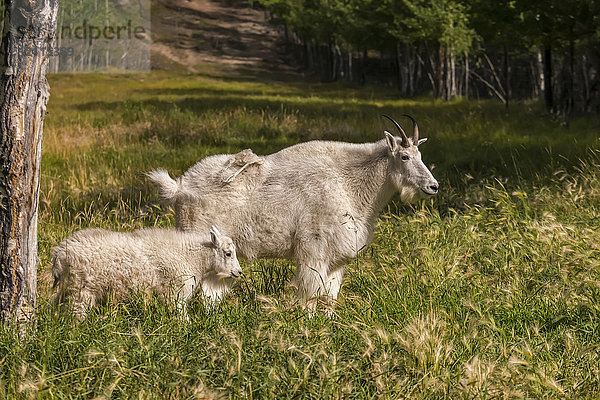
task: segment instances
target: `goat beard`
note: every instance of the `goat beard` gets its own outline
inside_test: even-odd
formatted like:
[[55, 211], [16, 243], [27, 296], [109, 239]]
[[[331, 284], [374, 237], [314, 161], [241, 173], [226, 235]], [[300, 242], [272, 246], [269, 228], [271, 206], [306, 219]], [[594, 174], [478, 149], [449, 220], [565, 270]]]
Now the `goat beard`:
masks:
[[405, 203], [412, 203], [422, 199], [426, 197], [419, 187], [410, 185], [411, 186], [403, 186], [399, 192], [401, 201]]

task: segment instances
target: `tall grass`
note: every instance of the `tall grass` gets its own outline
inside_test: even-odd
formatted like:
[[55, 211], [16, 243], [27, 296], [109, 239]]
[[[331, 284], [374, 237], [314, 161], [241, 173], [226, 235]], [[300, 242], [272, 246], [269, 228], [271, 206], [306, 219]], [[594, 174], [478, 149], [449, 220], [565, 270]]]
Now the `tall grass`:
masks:
[[[577, 118], [567, 126], [546, 116], [537, 103], [516, 103], [507, 113], [501, 105], [482, 101], [439, 103], [426, 99], [398, 100], [394, 91], [309, 82], [264, 81], [214, 74], [194, 75], [154, 72], [146, 74], [53, 76], [51, 98], [45, 123], [40, 214], [40, 282], [37, 326], [23, 337], [11, 326], [0, 327], [0, 398], [296, 398], [597, 398], [600, 394], [600, 227], [599, 119]], [[414, 205], [400, 204], [396, 199], [384, 210], [372, 245], [350, 263], [334, 318], [309, 317], [298, 307], [288, 283], [295, 265], [277, 259], [244, 262], [245, 278], [216, 313], [206, 313], [200, 303], [190, 308], [191, 323], [180, 321], [171, 307], [140, 294], [125, 302], [98, 309], [79, 325], [68, 315], [54, 315], [47, 310], [51, 248], [74, 231], [90, 225], [125, 231], [147, 226], [173, 226], [173, 211], [160, 205], [156, 191], [142, 177], [147, 170], [162, 166], [177, 175], [206, 155], [249, 148], [263, 155], [300, 141], [326, 139], [360, 142], [380, 139], [384, 125], [380, 113], [415, 115], [428, 142], [422, 146], [423, 157], [441, 183], [441, 193], [433, 200]]]

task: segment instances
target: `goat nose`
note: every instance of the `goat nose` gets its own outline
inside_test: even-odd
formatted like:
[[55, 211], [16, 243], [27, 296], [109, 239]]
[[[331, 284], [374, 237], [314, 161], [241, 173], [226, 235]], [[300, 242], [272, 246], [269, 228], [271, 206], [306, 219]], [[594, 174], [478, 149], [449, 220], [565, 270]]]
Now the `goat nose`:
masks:
[[439, 189], [439, 185], [437, 184], [433, 184], [435, 185], [430, 185], [429, 188], [435, 193], [437, 193]]

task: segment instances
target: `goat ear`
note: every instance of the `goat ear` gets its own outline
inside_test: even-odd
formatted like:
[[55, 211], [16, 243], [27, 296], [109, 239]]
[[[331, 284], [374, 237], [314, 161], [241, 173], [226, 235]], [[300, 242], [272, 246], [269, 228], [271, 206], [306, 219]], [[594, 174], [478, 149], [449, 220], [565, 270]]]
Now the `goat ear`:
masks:
[[387, 145], [389, 149], [391, 152], [395, 152], [398, 148], [398, 144], [395, 137], [389, 132], [388, 131], [384, 131]]
[[423, 143], [427, 141], [427, 138], [421, 138], [423, 139], [419, 139], [417, 145], [417, 146], [422, 144]]
[[220, 243], [220, 233], [216, 227], [215, 226], [211, 226], [210, 235], [211, 242], [216, 246], [218, 247]]

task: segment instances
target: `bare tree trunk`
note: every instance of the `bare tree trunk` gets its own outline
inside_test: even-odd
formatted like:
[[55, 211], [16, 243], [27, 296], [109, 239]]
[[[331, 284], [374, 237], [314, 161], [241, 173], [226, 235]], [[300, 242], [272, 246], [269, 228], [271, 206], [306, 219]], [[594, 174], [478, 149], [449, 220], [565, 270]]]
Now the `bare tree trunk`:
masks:
[[363, 47], [362, 53], [360, 57], [360, 63], [359, 70], [360, 68], [359, 77], [359, 81], [361, 85], [367, 84], [366, 83], [366, 65], [368, 56], [367, 49]]
[[353, 52], [351, 47], [348, 52], [348, 59], [347, 57], [348, 63], [348, 79], [349, 81], [353, 81], [354, 80], [353, 67]]
[[412, 44], [406, 43], [405, 46], [408, 59], [408, 92], [410, 96], [414, 96], [415, 92], [415, 82], [416, 64], [417, 64], [415, 55], [416, 51], [415, 47]]
[[591, 98], [590, 81], [588, 67], [587, 56], [584, 54], [582, 57], [582, 67], [583, 89], [583, 103], [584, 101], [583, 110], [589, 112], [590, 110], [589, 105], [590, 107]]
[[336, 61], [334, 65], [336, 78], [335, 79], [343, 78], [345, 77], [344, 72], [344, 65], [342, 53], [338, 43], [336, 42], [333, 48], [334, 57], [335, 61]]
[[498, 93], [499, 91], [502, 95], [501, 97], [503, 102], [506, 102], [506, 90], [504, 86], [494, 65], [488, 55], [487, 55], [484, 51], [483, 56], [487, 63], [493, 78], [496, 83], [498, 87]]
[[504, 48], [504, 73], [505, 103], [505, 107], [507, 111], [509, 107], [510, 91], [510, 72], [508, 52], [508, 47], [505, 43]]
[[[481, 82], [486, 86], [487, 86], [504, 104], [505, 100], [503, 93], [496, 88], [492, 83], [488, 81], [472, 69], [471, 74], [474, 76]], [[477, 85], [475, 85], [476, 90], [477, 89]], [[478, 99], [479, 99], [479, 94], [477, 95]]]
[[[428, 70], [426, 71], [427, 75], [432, 87], [432, 91], [435, 98], [438, 94], [438, 89], [436, 85], [437, 81], [432, 74], [436, 73], [436, 65], [437, 65], [434, 60], [433, 57], [432, 53], [427, 49], [426, 48], [426, 53], [428, 57], [429, 63], [431, 67], [431, 72]], [[424, 67], [425, 63], [422, 59], [420, 60]]]
[[451, 96], [451, 76], [450, 55], [450, 51], [447, 47], [444, 52], [444, 71], [445, 73], [443, 83], [444, 81], [444, 99], [449, 100]]
[[465, 52], [465, 88], [464, 92], [465, 94], [465, 98], [468, 99], [469, 97], [469, 57], [468, 52]]
[[424, 63], [419, 54], [419, 49], [415, 48], [413, 54], [415, 58], [415, 67], [416, 71], [415, 74], [415, 78], [413, 86], [413, 95], [415, 95], [418, 86], [417, 86], [420, 81], [422, 74], [423, 69], [425, 64]]
[[539, 46], [537, 49], [537, 62], [538, 72], [539, 90], [543, 93], [545, 90], [544, 74], [543, 59], [542, 51], [541, 50]]
[[531, 97], [536, 99], [539, 95], [539, 86], [537, 70], [536, 66], [534, 64], [533, 60], [530, 60], [530, 68], [532, 87]]
[[406, 79], [404, 75], [404, 67], [402, 58], [401, 43], [400, 41], [396, 41], [396, 46], [395, 51], [397, 71], [398, 87], [399, 90], [402, 95], [406, 95]]
[[552, 57], [551, 44], [544, 45], [543, 60], [544, 89], [544, 101], [546, 110], [552, 112], [554, 109], [553, 91], [552, 84]]
[[58, 5], [57, 0], [8, 0], [6, 11], [6, 23], [4, 27], [0, 49], [1, 74], [0, 79], [0, 153], [1, 161], [0, 190], [0, 319], [29, 317], [34, 312], [37, 286], [37, 221], [43, 120], [49, 95], [49, 88], [45, 78], [48, 67], [49, 55], [54, 45]]
[[332, 45], [330, 41], [327, 46], [327, 67], [328, 75], [325, 79], [329, 81], [334, 81], [337, 79], [336, 74], [336, 58], [334, 54], [333, 46]]
[[450, 97], [454, 98], [457, 94], [456, 70], [456, 58], [453, 47], [451, 47], [450, 50], [450, 54], [449, 58], [450, 62], [450, 76], [451, 74], [450, 83]]
[[574, 92], [574, 73], [575, 75], [574, 66], [574, 41], [572, 33], [569, 40], [569, 90], [567, 112], [569, 116], [573, 112], [575, 103]]
[[442, 44], [440, 44], [438, 51], [438, 56], [436, 74], [436, 91], [435, 96], [437, 97], [441, 97], [443, 93], [443, 83], [442, 79], [443, 71], [444, 49]]

